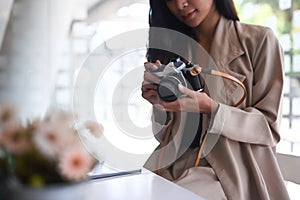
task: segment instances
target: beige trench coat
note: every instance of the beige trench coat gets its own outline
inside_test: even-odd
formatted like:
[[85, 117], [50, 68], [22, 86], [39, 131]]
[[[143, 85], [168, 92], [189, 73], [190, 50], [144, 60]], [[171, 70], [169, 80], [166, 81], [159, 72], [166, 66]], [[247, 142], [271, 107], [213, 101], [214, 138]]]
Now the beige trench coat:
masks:
[[[247, 91], [247, 98], [238, 108], [231, 106], [242, 96], [243, 92], [239, 86], [231, 81], [216, 81], [216, 77], [206, 76], [201, 77], [205, 80], [205, 91], [220, 104], [218, 110], [211, 119], [204, 115], [202, 129], [203, 133], [207, 131], [208, 137], [203, 154], [205, 158], [201, 162], [212, 169], [220, 183], [227, 199], [242, 200], [264, 199], [279, 200], [289, 199], [275, 155], [275, 148], [280, 139], [279, 127], [281, 114], [281, 106], [284, 74], [283, 73], [283, 55], [282, 50], [272, 30], [265, 27], [245, 24], [231, 21], [221, 17], [215, 33], [215, 37], [211, 49], [210, 55], [214, 62], [217, 70], [227, 73], [237, 78], [244, 83]], [[185, 119], [185, 113], [165, 113], [153, 107], [153, 130], [158, 141], [162, 144], [168, 124], [173, 124], [169, 147], [164, 153], [163, 167], [161, 175], [168, 179], [176, 182], [179, 179], [188, 179], [194, 176], [185, 177], [181, 174], [186, 174], [193, 166], [197, 153], [193, 151], [188, 151], [170, 167], [167, 163], [176, 159], [182, 136], [182, 125]], [[157, 167], [160, 154], [155, 151], [144, 166], [154, 171]], [[197, 190], [201, 177], [198, 182], [194, 180], [189, 184]], [[190, 180], [184, 180], [187, 184]], [[157, 149], [161, 148], [161, 144]], [[197, 170], [192, 172], [197, 173]]]

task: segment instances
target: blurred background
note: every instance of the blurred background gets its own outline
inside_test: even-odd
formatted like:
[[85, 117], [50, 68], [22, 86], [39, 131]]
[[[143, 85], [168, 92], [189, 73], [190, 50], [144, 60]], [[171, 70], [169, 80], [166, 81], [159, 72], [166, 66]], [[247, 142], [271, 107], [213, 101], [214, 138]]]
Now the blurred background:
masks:
[[[0, 0], [0, 103], [15, 106], [21, 118], [25, 119], [44, 115], [47, 110], [52, 107], [57, 107], [65, 109], [71, 109], [73, 88], [77, 73], [87, 57], [100, 45], [112, 37], [130, 30], [148, 27], [148, 0]], [[300, 155], [300, 0], [235, 0], [239, 15], [242, 22], [259, 24], [271, 27], [278, 37], [285, 52], [285, 78], [282, 130], [282, 139], [277, 150], [284, 153]], [[132, 96], [132, 101], [129, 110], [129, 114], [133, 121], [138, 121], [145, 126], [150, 123], [150, 105], [141, 98], [139, 89]], [[143, 49], [134, 54], [120, 59], [115, 72], [121, 76], [124, 70], [133, 60], [142, 64], [145, 60], [145, 53]], [[108, 110], [103, 110], [100, 118], [106, 120]], [[102, 99], [104, 94], [96, 94], [95, 99]], [[299, 187], [292, 186], [290, 190], [299, 191]], [[84, 110], [84, 104], [76, 105]], [[107, 53], [107, 48], [103, 53]]]

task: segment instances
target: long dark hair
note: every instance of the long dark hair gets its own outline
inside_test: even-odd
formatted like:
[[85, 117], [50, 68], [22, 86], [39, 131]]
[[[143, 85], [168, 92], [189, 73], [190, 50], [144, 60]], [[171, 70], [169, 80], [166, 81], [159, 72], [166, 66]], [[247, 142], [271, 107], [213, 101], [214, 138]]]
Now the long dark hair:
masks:
[[[149, 24], [151, 28], [152, 27], [172, 28], [173, 29], [181, 32], [185, 32], [185, 30], [188, 34], [190, 32], [190, 28], [186, 26], [175, 17], [169, 10], [165, 2], [165, 0], [150, 0]], [[239, 20], [233, 1], [234, 0], [214, 0], [216, 8], [220, 13], [222, 15], [226, 18], [230, 19], [231, 20]]]
[[234, 4], [233, 0], [215, 0], [216, 9], [226, 18], [231, 20], [238, 21], [239, 21], [239, 18]]
[[[193, 37], [192, 29], [181, 22], [170, 12], [166, 4], [165, 0], [150, 0], [149, 23], [149, 27], [154, 27], [165, 28], [173, 30], [178, 31], [191, 37]], [[238, 16], [234, 5], [233, 0], [214, 0], [216, 8], [220, 13], [222, 15], [226, 18], [231, 20], [240, 21]], [[168, 62], [170, 58], [174, 57], [175, 55], [169, 52], [165, 52], [165, 51], [148, 48], [147, 57], [150, 62], [154, 62], [158, 59], [162, 61]], [[163, 36], [159, 35], [151, 35], [150, 33], [149, 42], [150, 44], [152, 39], [153, 40], [161, 39], [162, 41]]]

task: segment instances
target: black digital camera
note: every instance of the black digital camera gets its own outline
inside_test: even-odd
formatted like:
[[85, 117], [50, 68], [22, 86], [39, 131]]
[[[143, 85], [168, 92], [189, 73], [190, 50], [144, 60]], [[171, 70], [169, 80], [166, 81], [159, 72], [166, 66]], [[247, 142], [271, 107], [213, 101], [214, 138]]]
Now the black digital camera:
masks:
[[152, 73], [154, 74], [160, 78], [161, 78], [161, 80], [158, 84], [158, 86], [157, 91], [160, 98], [167, 102], [171, 102], [177, 100], [177, 98], [181, 96], [182, 94], [178, 89], [178, 84], [180, 84], [187, 88], [192, 89], [196, 91], [202, 91], [203, 89], [200, 79], [199, 75], [194, 76], [190, 74], [190, 70], [195, 65], [190, 62], [186, 63], [184, 62], [179, 58], [172, 60], [168, 64], [161, 67], [156, 71]]

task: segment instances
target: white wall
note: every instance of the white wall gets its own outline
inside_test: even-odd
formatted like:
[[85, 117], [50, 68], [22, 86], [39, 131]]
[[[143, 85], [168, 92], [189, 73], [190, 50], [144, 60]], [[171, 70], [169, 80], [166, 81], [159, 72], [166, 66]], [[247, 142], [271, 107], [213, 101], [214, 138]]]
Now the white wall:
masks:
[[70, 61], [68, 38], [68, 30], [74, 9], [75, 1], [69, 0], [15, 0], [12, 11], [10, 20], [7, 26], [7, 30], [4, 39], [2, 49], [0, 53], [0, 103], [3, 104], [9, 103], [16, 107], [22, 117], [28, 117], [37, 116], [43, 114], [53, 101], [53, 91], [55, 86], [56, 72], [58, 68], [66, 68], [70, 67]]

